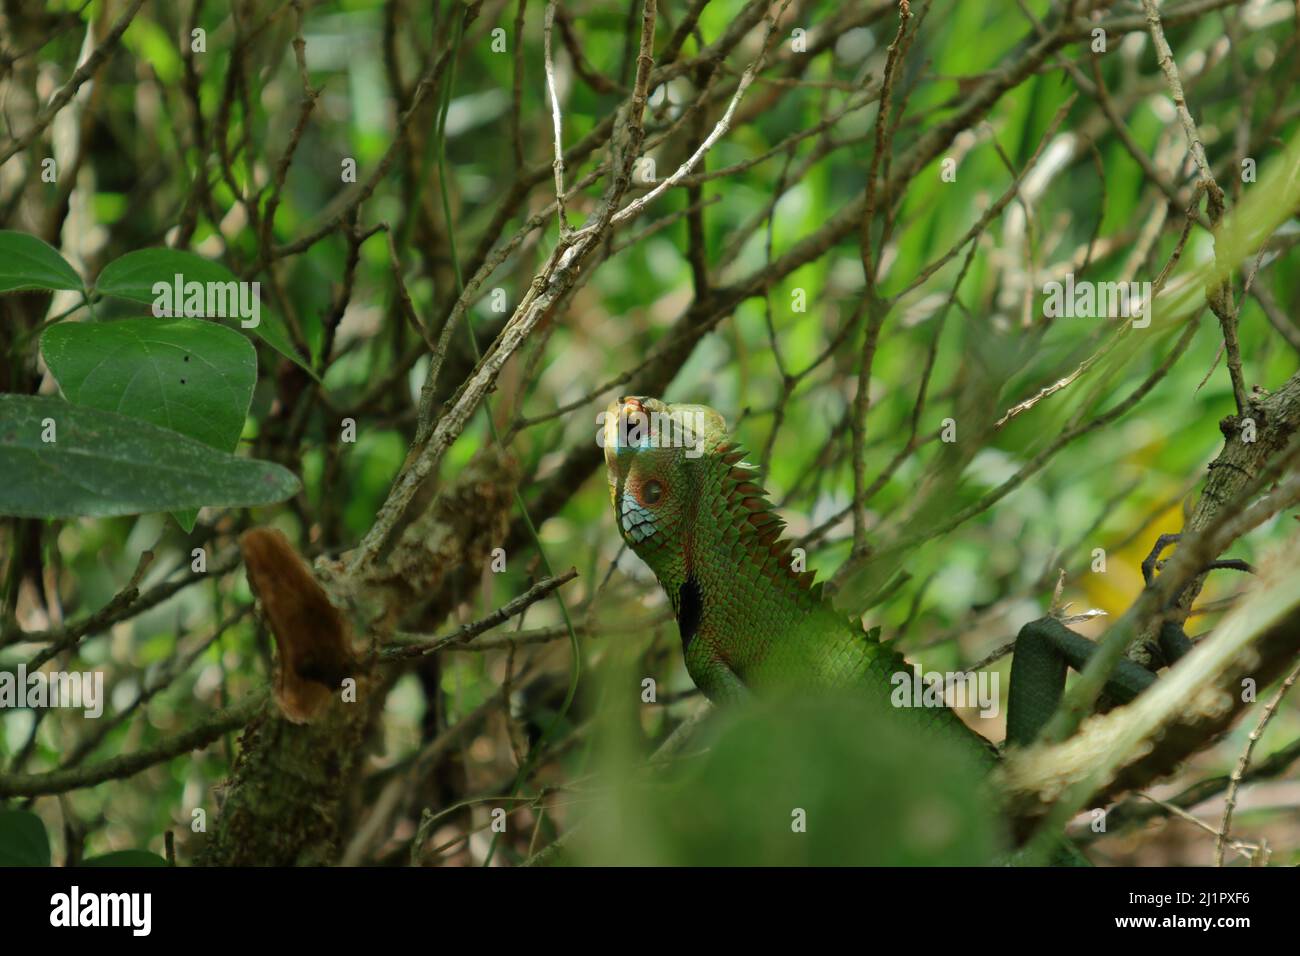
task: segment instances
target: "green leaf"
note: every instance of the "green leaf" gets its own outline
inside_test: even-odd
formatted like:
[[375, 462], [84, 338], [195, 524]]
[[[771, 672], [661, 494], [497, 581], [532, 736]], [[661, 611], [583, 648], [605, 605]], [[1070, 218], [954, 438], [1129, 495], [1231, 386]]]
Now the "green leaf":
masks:
[[84, 288], [80, 278], [70, 264], [50, 245], [37, 237], [21, 232], [0, 230], [0, 293], [28, 290], [79, 290]]
[[166, 248], [149, 248], [128, 253], [107, 264], [101, 271], [94, 285], [94, 290], [102, 295], [112, 296], [152, 305], [158, 297], [153, 290], [155, 285], [160, 282], [173, 286], [175, 274], [182, 274], [184, 281], [213, 282], [238, 282], [237, 277], [224, 265], [191, 252]]
[[256, 381], [256, 353], [247, 339], [222, 325], [197, 319], [145, 319], [57, 324], [48, 328], [41, 337], [41, 353], [67, 399], [76, 404], [126, 414], [185, 435], [225, 452], [234, 452], [242, 431]]
[[28, 811], [14, 810], [0, 810], [0, 867], [21, 866], [48, 867], [51, 863], [51, 852], [44, 824], [38, 816]]
[[164, 867], [168, 865], [166, 860], [158, 855], [147, 851], [135, 849], [112, 852], [83, 860], [80, 865], [86, 867]]
[[[198, 319], [149, 319], [98, 322], [64, 323], [48, 327], [41, 339], [41, 352], [67, 398], [75, 404], [121, 412], [196, 439], [222, 451], [235, 451], [256, 382], [256, 352], [247, 339], [223, 325]], [[193, 530], [197, 512], [190, 508], [173, 514], [185, 533]]]
[[192, 532], [197, 520], [199, 509], [191, 508], [189, 509], [182, 509], [171, 512], [173, 517], [181, 528], [187, 534]]
[[[174, 289], [175, 277], [181, 275], [185, 283], [193, 282], [226, 284], [241, 282], [225, 265], [190, 252], [166, 248], [149, 248], [129, 253], [107, 264], [96, 279], [94, 291], [99, 294], [152, 305], [160, 298], [153, 290], [159, 282]], [[244, 329], [236, 312], [238, 302], [227, 299], [223, 316], [214, 315], [209, 317], [222, 319], [232, 326], [255, 335], [316, 378], [316, 374], [300, 355], [293, 344], [283, 320], [263, 304], [259, 308], [259, 322], [257, 326]], [[183, 303], [172, 303], [173, 313], [180, 314]]]
[[44, 518], [124, 515], [202, 507], [240, 507], [275, 503], [294, 495], [300, 487], [297, 477], [277, 464], [236, 457], [143, 421], [107, 411], [75, 405], [58, 398], [0, 395], [0, 491], [0, 514]]

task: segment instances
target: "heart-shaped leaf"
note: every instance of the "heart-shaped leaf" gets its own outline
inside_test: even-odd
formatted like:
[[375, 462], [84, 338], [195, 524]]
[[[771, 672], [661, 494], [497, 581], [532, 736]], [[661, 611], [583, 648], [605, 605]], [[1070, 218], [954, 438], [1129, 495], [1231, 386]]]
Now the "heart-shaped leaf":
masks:
[[0, 230], [0, 293], [27, 290], [79, 290], [84, 288], [80, 278], [70, 264], [50, 245], [37, 237], [21, 232]]
[[[255, 335], [316, 378], [315, 373], [299, 354], [293, 343], [282, 318], [258, 302], [257, 326], [244, 326], [243, 321], [252, 321], [252, 292], [224, 265], [191, 252], [166, 248], [149, 248], [128, 253], [105, 266], [93, 285], [96, 293], [151, 305], [166, 301], [173, 316], [218, 318]], [[197, 310], [186, 309], [184, 285], [201, 282], [211, 295], [205, 294], [203, 307]], [[176, 302], [177, 275], [181, 277], [182, 293]], [[241, 303], [248, 307], [241, 311]]]
[[237, 507], [272, 504], [296, 494], [300, 483], [293, 474], [276, 464], [237, 457], [139, 419], [97, 409], [75, 405], [58, 398], [0, 395], [0, 496], [0, 514], [44, 518], [123, 515], [204, 507]]

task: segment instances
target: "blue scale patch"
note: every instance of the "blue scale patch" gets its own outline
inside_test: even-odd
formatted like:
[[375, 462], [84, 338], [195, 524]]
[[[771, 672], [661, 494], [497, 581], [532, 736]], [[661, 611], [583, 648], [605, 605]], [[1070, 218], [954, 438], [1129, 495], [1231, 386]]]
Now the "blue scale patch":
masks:
[[621, 523], [624, 533], [635, 543], [641, 543], [656, 532], [653, 514], [636, 500], [635, 496], [629, 491], [625, 491], [621, 500]]

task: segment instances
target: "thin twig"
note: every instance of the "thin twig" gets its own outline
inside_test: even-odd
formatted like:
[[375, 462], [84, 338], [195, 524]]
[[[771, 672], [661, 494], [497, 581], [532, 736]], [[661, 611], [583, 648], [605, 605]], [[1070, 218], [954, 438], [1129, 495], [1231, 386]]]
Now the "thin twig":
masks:
[[723, 116], [700, 145], [685, 162], [666, 179], [659, 183], [647, 193], [614, 214], [612, 222], [617, 225], [637, 215], [667, 189], [672, 188], [691, 173], [700, 160], [729, 129], [737, 106], [752, 82], [757, 71], [761, 68], [769, 48], [769, 42], [779, 20], [792, 0], [783, 0], [775, 16], [767, 16], [767, 28], [764, 34], [759, 54], [742, 76]]
[[1266, 705], [1256, 725], [1249, 734], [1248, 742], [1233, 771], [1227, 791], [1222, 819], [1216, 838], [1215, 866], [1223, 866], [1224, 846], [1230, 831], [1238, 790], [1251, 760], [1255, 747], [1283, 699], [1300, 677], [1300, 666], [1296, 666], [1285, 679], [1276, 694]]
[[561, 586], [577, 577], [577, 570], [572, 568], [566, 572], [540, 581], [524, 593], [478, 621], [462, 626], [450, 634], [430, 640], [418, 635], [399, 634], [398, 638], [402, 643], [385, 649], [380, 656], [387, 660], [402, 660], [424, 656], [449, 647], [466, 644], [478, 635], [514, 617]]

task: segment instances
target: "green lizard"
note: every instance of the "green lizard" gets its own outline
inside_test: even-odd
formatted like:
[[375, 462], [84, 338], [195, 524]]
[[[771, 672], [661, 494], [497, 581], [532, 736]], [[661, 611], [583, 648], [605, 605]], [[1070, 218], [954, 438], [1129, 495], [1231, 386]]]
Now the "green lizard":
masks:
[[[766, 688], [814, 689], [859, 686], [885, 700], [892, 691], [894, 674], [912, 672], [904, 658], [831, 607], [812, 571], [798, 571], [789, 541], [779, 538], [785, 523], [771, 509], [754, 468], [744, 462], [745, 450], [729, 437], [721, 414], [703, 405], [669, 405], [654, 399], [629, 397], [607, 407], [601, 433], [612, 501], [621, 537], [658, 577], [676, 614], [690, 677], [711, 702], [726, 702]], [[1096, 646], [1050, 615], [1025, 625], [1018, 634], [1009, 687], [1006, 742], [1020, 746], [1031, 742], [1052, 715], [1063, 693], [1067, 667], [1083, 668]], [[934, 732], [955, 736], [991, 754], [994, 748], [946, 707], [899, 708], [905, 717]], [[1111, 700], [1128, 702], [1156, 680], [1155, 674], [1130, 660], [1121, 660], [1105, 687]], [[1191, 646], [1180, 625], [1170, 623], [1160, 632], [1160, 649], [1167, 664], [1179, 659]], [[1166, 537], [1142, 569], [1149, 579]]]

